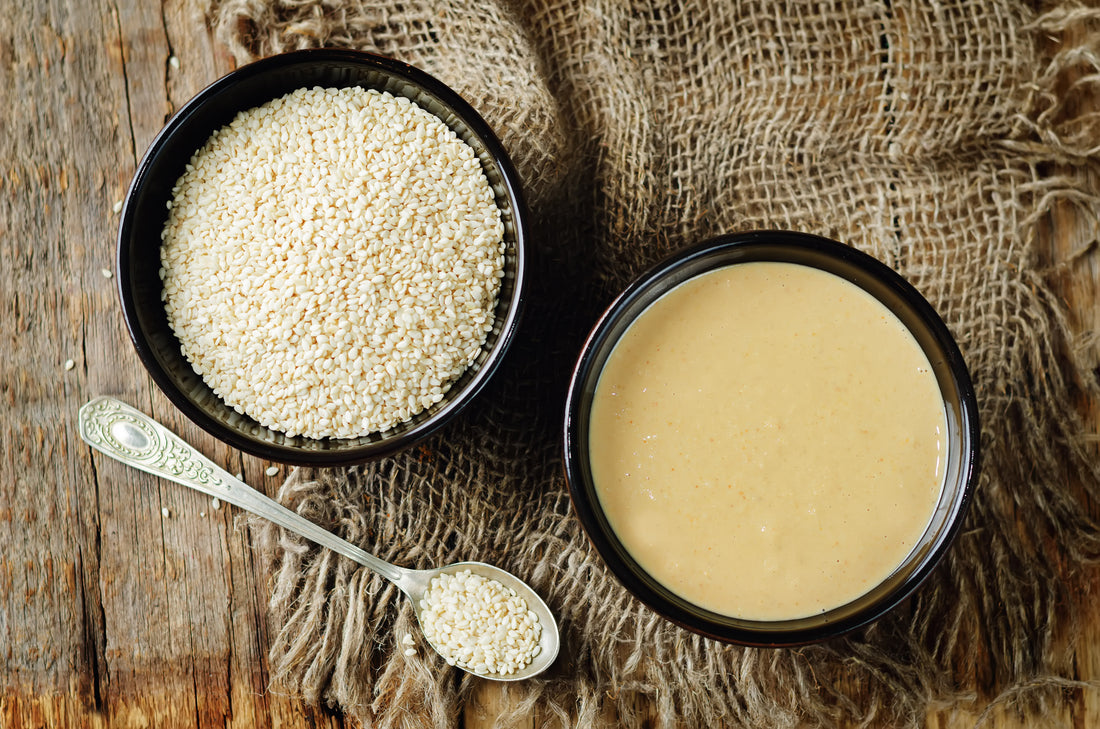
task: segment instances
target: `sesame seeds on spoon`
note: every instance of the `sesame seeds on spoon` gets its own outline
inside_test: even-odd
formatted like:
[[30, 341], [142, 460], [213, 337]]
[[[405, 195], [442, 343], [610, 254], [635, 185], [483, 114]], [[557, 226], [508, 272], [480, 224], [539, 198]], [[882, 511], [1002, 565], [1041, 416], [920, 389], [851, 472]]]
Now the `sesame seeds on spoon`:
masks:
[[495, 674], [509, 676], [524, 668], [541, 653], [539, 641], [543, 629], [539, 617], [513, 589], [466, 567], [454, 572], [444, 572], [433, 578], [419, 603], [420, 622], [426, 637], [448, 663], [480, 675]]

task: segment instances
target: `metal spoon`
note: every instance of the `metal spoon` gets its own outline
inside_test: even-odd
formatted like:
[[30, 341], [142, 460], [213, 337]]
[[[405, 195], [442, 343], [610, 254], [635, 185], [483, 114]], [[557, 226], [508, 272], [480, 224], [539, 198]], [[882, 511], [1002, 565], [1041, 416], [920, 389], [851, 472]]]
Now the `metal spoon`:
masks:
[[[529, 664], [509, 675], [470, 672], [487, 679], [513, 681], [529, 678], [543, 672], [555, 659], [559, 650], [559, 635], [555, 619], [546, 605], [526, 583], [502, 569], [479, 562], [463, 562], [436, 569], [416, 570], [397, 567], [374, 556], [325, 530], [255, 490], [219, 467], [162, 425], [124, 403], [110, 397], [99, 397], [88, 402], [79, 411], [80, 436], [92, 447], [124, 463], [199, 491], [256, 514], [340, 554], [376, 572], [394, 584], [412, 601], [419, 623], [422, 614], [421, 601], [432, 579], [438, 575], [468, 569], [473, 573], [496, 581], [513, 590], [537, 616], [541, 627], [539, 651]], [[443, 653], [429, 640], [434, 650]]]

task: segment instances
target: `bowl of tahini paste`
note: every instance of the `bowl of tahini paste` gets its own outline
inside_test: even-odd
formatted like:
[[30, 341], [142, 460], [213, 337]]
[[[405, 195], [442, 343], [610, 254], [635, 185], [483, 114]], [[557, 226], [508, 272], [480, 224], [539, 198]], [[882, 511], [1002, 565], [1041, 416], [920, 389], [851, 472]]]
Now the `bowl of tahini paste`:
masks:
[[578, 359], [568, 395], [564, 428], [565, 468], [575, 512], [596, 549], [622, 584], [656, 612], [685, 628], [722, 641], [757, 646], [784, 646], [810, 643], [852, 631], [880, 617], [911, 594], [942, 559], [966, 511], [978, 472], [979, 423], [975, 396], [964, 360], [947, 327], [922, 295], [891, 268], [852, 247], [817, 236], [783, 231], [760, 231], [720, 237], [672, 256], [638, 278], [612, 303], [594, 327]]

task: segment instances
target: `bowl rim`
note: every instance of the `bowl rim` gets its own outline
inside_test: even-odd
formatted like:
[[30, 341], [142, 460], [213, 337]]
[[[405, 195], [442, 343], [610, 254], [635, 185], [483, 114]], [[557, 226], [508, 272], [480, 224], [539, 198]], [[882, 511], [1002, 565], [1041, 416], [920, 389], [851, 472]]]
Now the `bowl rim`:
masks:
[[[256, 60], [231, 70], [203, 88], [180, 107], [154, 137], [141, 158], [124, 197], [116, 241], [116, 290], [129, 338], [147, 372], [172, 403], [205, 432], [239, 450], [264, 459], [293, 465], [330, 467], [360, 464], [400, 452], [430, 436], [449, 422], [479, 395], [499, 368], [515, 338], [526, 303], [528, 258], [526, 229], [528, 213], [518, 173], [498, 137], [481, 115], [457, 92], [427, 72], [403, 61], [366, 51], [342, 48], [316, 48], [291, 51]], [[495, 342], [468, 381], [434, 413], [397, 435], [341, 449], [307, 449], [285, 444], [253, 439], [207, 414], [183, 393], [172, 376], [161, 366], [139, 323], [130, 272], [128, 240], [134, 235], [137, 196], [150, 179], [152, 165], [168, 143], [207, 103], [250, 79], [292, 67], [318, 63], [355, 65], [375, 70], [426, 91], [447, 106], [474, 134], [498, 167], [505, 198], [509, 200], [514, 233], [515, 265], [513, 290]], [[260, 427], [250, 416], [240, 417]]]
[[[936, 567], [960, 531], [977, 483], [980, 457], [980, 425], [977, 401], [969, 371], [953, 336], [929, 302], [901, 274], [867, 253], [828, 238], [803, 232], [776, 229], [720, 234], [673, 253], [636, 276], [610, 303], [596, 321], [578, 354], [568, 387], [562, 434], [562, 463], [571, 502], [585, 534], [616, 579], [643, 604], [667, 620], [697, 634], [726, 643], [771, 648], [805, 645], [844, 635], [877, 620], [911, 595]], [[931, 545], [915, 561], [916, 567], [894, 588], [858, 612], [832, 620], [821, 620], [832, 612], [785, 621], [742, 620], [700, 609], [688, 613], [667, 598], [672, 591], [655, 587], [656, 579], [639, 577], [641, 567], [624, 559], [625, 550], [609, 528], [603, 529], [591, 484], [585, 482], [581, 461], [585, 452], [580, 443], [581, 420], [588, 415], [581, 412], [581, 386], [590, 380], [594, 387], [599, 378], [591, 361], [626, 308], [672, 274], [710, 256], [745, 254], [744, 260], [729, 260], [684, 276], [684, 281], [712, 270], [742, 262], [780, 260], [789, 251], [811, 251], [854, 268], [889, 288], [923, 325], [945, 355], [946, 365], [959, 398], [960, 422], [958, 428], [961, 458], [956, 483], [961, 483], [942, 528]], [[639, 314], [677, 284], [670, 285], [639, 310]], [[610, 352], [621, 333], [607, 347]], [[912, 551], [903, 565], [915, 555]]]

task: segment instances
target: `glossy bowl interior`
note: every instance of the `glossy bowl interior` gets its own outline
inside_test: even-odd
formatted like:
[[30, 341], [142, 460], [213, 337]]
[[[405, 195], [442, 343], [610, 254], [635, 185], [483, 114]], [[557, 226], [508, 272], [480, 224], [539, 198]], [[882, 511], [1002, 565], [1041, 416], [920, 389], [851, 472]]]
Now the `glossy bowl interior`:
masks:
[[[404, 63], [358, 51], [327, 49], [300, 51], [267, 58], [239, 68], [207, 87], [181, 108], [152, 143], [139, 166], [125, 199], [117, 244], [118, 291], [127, 327], [138, 354], [154, 381], [180, 410], [206, 431], [240, 450], [271, 460], [305, 465], [330, 466], [363, 462], [398, 451], [436, 431], [474, 398], [497, 368], [514, 335], [522, 309], [526, 263], [523, 201], [516, 173], [492, 130], [462, 98], [435, 78]], [[368, 87], [409, 98], [441, 119], [473, 149], [494, 192], [505, 228], [505, 267], [493, 325], [480, 354], [439, 403], [391, 430], [354, 439], [315, 439], [285, 436], [228, 407], [200, 378], [181, 354], [179, 342], [169, 326], [161, 299], [159, 244], [172, 188], [194, 153], [215, 130], [228, 123], [236, 114], [301, 87]]]
[[[978, 407], [965, 363], [947, 328], [923, 297], [894, 271], [873, 258], [854, 249], [820, 237], [780, 231], [763, 231], [720, 237], [675, 256], [640, 276], [615, 300], [596, 325], [581, 352], [568, 394], [564, 427], [564, 464], [575, 512], [593, 544], [621, 583], [654, 611], [685, 628], [722, 641], [757, 646], [788, 646], [815, 642], [851, 631], [883, 615], [914, 591], [941, 558], [961, 524], [976, 480], [979, 443]], [[945, 403], [948, 448], [944, 488], [927, 529], [904, 563], [874, 589], [848, 604], [811, 617], [777, 621], [748, 620], [708, 611], [684, 600], [646, 573], [619, 541], [602, 511], [593, 483], [589, 457], [589, 415], [593, 397], [603, 366], [622, 335], [642, 312], [666, 292], [694, 276], [719, 268], [752, 261], [779, 261], [814, 267], [835, 274], [865, 290], [885, 305], [908, 327], [930, 361]]]

